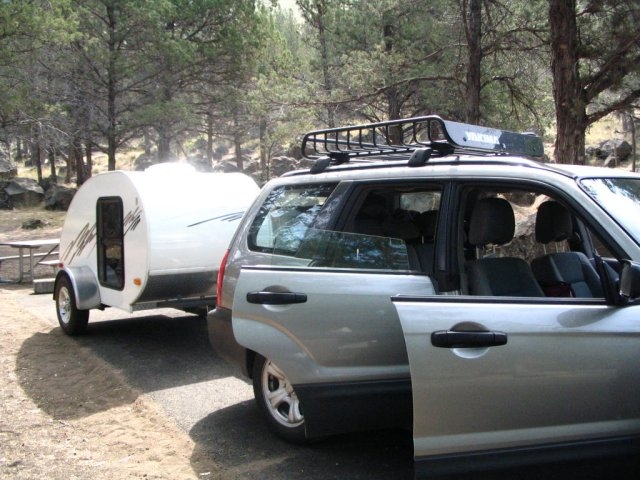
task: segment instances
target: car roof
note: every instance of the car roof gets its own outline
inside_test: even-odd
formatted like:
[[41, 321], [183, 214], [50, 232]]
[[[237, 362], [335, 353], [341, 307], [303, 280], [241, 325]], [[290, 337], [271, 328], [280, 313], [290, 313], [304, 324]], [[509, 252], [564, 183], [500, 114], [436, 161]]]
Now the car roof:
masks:
[[303, 182], [332, 181], [366, 179], [378, 180], [417, 177], [427, 178], [431, 176], [435, 179], [453, 178], [464, 175], [495, 177], [524, 177], [532, 178], [543, 175], [558, 175], [576, 180], [583, 178], [608, 178], [617, 177], [640, 178], [640, 174], [626, 170], [594, 166], [584, 166], [564, 164], [546, 163], [519, 156], [505, 155], [449, 155], [431, 159], [423, 165], [412, 167], [408, 165], [406, 157], [402, 160], [376, 160], [375, 157], [332, 166], [316, 173], [309, 169], [288, 172], [280, 177], [280, 182], [289, 184]]
[[567, 164], [554, 164], [554, 167], [559, 170], [563, 171], [576, 178], [603, 178], [618, 177], [639, 178], [640, 174], [620, 168], [612, 168], [601, 166], [591, 166]]

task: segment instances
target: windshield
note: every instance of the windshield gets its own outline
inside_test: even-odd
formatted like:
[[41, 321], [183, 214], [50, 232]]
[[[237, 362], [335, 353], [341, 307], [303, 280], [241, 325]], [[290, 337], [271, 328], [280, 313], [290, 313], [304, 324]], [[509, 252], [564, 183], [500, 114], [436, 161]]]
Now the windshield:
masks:
[[640, 179], [636, 178], [592, 178], [582, 180], [582, 184], [588, 194], [632, 236], [636, 241], [640, 243], [640, 222], [637, 221], [640, 217]]

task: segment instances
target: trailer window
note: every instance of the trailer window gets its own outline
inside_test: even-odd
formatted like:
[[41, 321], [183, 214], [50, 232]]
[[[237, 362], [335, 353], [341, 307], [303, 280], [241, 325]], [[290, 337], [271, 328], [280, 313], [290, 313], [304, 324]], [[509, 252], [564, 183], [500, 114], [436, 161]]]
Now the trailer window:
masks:
[[122, 200], [117, 197], [98, 198], [97, 205], [97, 237], [98, 273], [100, 284], [107, 287], [121, 290], [124, 286], [124, 262], [123, 209]]

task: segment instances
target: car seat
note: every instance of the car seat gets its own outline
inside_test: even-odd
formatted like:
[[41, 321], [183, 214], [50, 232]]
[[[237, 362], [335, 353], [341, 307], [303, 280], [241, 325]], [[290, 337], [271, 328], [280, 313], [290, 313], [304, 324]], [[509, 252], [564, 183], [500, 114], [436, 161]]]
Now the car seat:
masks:
[[[599, 276], [592, 264], [584, 253], [575, 251], [550, 253], [534, 259], [531, 264], [535, 276], [549, 296], [604, 297], [603, 290]], [[536, 218], [535, 234], [536, 241], [545, 245], [554, 242], [562, 242], [571, 238], [573, 234], [573, 225], [570, 212], [563, 206], [555, 201], [546, 201], [539, 206]], [[562, 286], [568, 287], [564, 292]]]
[[484, 249], [487, 245], [502, 245], [512, 241], [515, 231], [515, 219], [513, 210], [509, 202], [502, 198], [493, 197], [478, 200], [471, 214], [468, 236], [468, 242], [473, 245], [481, 258], [466, 262], [466, 270], [469, 293], [473, 295], [526, 297], [543, 297], [544, 293], [535, 278], [528, 263], [522, 258], [515, 257], [481, 256]]

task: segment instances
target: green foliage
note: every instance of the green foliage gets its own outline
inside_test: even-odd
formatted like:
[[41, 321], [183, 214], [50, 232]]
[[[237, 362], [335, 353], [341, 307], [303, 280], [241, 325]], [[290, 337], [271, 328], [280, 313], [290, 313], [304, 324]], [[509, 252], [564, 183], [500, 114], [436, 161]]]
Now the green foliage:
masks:
[[[202, 138], [210, 151], [215, 143], [233, 144], [237, 153], [242, 145], [259, 145], [261, 168], [268, 169], [271, 157], [291, 153], [303, 132], [312, 128], [435, 113], [454, 120], [465, 120], [470, 94], [468, 28], [467, 0], [296, 0], [297, 10], [282, 10], [276, 0], [8, 0], [0, 2], [0, 137], [9, 140], [20, 138], [61, 149], [77, 139], [115, 155], [116, 151], [142, 135], [153, 140], [163, 156], [180, 153], [180, 145], [192, 138]], [[518, 0], [510, 2], [482, 1], [479, 109], [481, 123], [512, 129], [549, 133], [555, 120], [549, 34], [549, 2], [541, 0]], [[579, 68], [591, 121], [610, 111], [628, 107], [640, 96], [640, 58], [636, 25], [640, 15], [637, 3], [621, 0], [578, 2], [576, 18], [580, 32]]]

